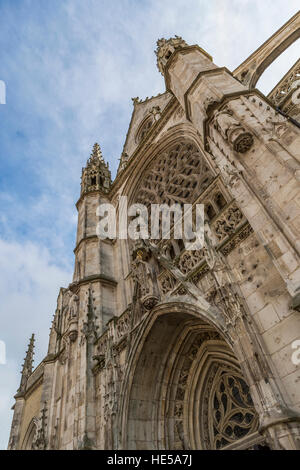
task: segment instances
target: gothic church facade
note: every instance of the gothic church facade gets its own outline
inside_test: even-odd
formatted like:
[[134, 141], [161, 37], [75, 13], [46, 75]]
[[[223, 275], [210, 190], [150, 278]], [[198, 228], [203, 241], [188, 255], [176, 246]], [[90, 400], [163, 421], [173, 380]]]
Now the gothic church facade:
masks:
[[[300, 234], [300, 138], [299, 59], [267, 97], [254, 87], [262, 73], [273, 60], [300, 36], [300, 16], [299, 12], [234, 71], [215, 65], [211, 56], [197, 45], [190, 46], [180, 37], [159, 40], [156, 51], [158, 68], [165, 78], [166, 92], [146, 100], [133, 99], [134, 108], [116, 179], [112, 183], [109, 169], [97, 143], [82, 173], [81, 194], [77, 203], [78, 221], [74, 276], [69, 286], [60, 290], [50, 334], [48, 352], [43, 361], [33, 370], [34, 336], [30, 340], [15, 401], [9, 449], [258, 449], [300, 449], [300, 372], [294, 345], [300, 338], [300, 267], [299, 262]], [[97, 207], [102, 203], [113, 204], [118, 215], [123, 209], [119, 204], [120, 196], [127, 196], [129, 204], [205, 204], [205, 245], [201, 250], [187, 251], [182, 241], [177, 239], [141, 240], [136, 243], [124, 239], [102, 240], [97, 237]]]

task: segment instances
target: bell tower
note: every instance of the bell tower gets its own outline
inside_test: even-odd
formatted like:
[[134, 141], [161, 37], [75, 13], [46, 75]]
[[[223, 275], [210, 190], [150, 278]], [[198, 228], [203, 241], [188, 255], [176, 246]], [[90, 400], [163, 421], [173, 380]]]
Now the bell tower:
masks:
[[[104, 160], [99, 144], [95, 143], [93, 147], [91, 155], [82, 171], [81, 184], [81, 195], [76, 205], [78, 212], [78, 221], [76, 245], [74, 250], [75, 256], [75, 267], [74, 271], [73, 282], [70, 286], [73, 291], [80, 289], [84, 285], [92, 283], [94, 288], [98, 291], [97, 297], [99, 296], [95, 304], [101, 310], [100, 315], [101, 330], [113, 313], [113, 308], [104, 306], [103, 299], [100, 303], [101, 292], [103, 292], [101, 285], [102, 281], [112, 286], [113, 282], [109, 283], [114, 279], [113, 266], [113, 246], [110, 241], [100, 240], [96, 234], [98, 220], [97, 209], [100, 204], [109, 202], [109, 192], [111, 184], [111, 175], [108, 164]], [[103, 322], [101, 320], [104, 314]]]
[[95, 143], [90, 157], [87, 162], [86, 167], [82, 169], [81, 195], [82, 194], [97, 190], [100, 190], [106, 194], [109, 190], [111, 183], [111, 175], [108, 163], [105, 163], [102, 154], [101, 149], [98, 143]]

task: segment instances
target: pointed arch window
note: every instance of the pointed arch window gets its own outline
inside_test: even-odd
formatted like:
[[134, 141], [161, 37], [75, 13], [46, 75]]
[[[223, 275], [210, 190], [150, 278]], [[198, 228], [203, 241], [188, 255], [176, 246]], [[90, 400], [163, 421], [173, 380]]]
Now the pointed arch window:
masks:
[[136, 143], [138, 144], [142, 141], [149, 131], [152, 126], [154, 122], [154, 116], [151, 114], [142, 121], [141, 125], [140, 125], [136, 135]]

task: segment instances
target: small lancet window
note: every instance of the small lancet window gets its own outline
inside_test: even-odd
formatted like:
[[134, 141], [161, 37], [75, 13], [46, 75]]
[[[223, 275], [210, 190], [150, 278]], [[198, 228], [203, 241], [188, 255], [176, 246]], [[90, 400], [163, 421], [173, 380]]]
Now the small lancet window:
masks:
[[180, 252], [184, 251], [185, 249], [185, 245], [183, 240], [182, 239], [178, 239], [178, 244]]
[[173, 260], [176, 256], [174, 248], [171, 244], [170, 246], [169, 253], [170, 254], [170, 258]]
[[212, 220], [216, 214], [216, 213], [212, 205], [208, 205], [206, 209], [206, 214], [209, 220]]
[[136, 142], [139, 143], [142, 141], [152, 126], [154, 121], [154, 118], [151, 114], [142, 124], [139, 129], [136, 136]]
[[220, 210], [224, 207], [225, 207], [227, 203], [224, 197], [221, 193], [218, 193], [215, 198], [215, 202], [217, 206]]

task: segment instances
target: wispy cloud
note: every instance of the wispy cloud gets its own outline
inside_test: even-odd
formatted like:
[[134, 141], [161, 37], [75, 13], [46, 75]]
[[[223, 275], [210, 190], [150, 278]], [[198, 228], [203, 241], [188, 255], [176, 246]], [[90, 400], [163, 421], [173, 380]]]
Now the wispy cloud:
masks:
[[[131, 97], [136, 96], [143, 98], [164, 91], [163, 79], [156, 69], [154, 51], [156, 39], [181, 34], [189, 44], [198, 43], [214, 57], [215, 64], [233, 69], [298, 10], [298, 0], [268, 0], [145, 0], [56, 0], [46, 1], [24, 0], [17, 2], [2, 0], [0, 4], [0, 79], [4, 80], [7, 88], [7, 105], [0, 105], [0, 205], [0, 293], [1, 297], [0, 338], [8, 343], [9, 365], [0, 367], [1, 390], [0, 398], [6, 400], [0, 409], [0, 420], [5, 431], [0, 437], [0, 447], [6, 447], [10, 417], [6, 403], [11, 402], [16, 385], [15, 378], [16, 364], [21, 365], [23, 351], [33, 328], [38, 334], [37, 348], [39, 359], [45, 353], [51, 317], [54, 311], [59, 285], [67, 285], [71, 279], [76, 223], [76, 212], [74, 204], [79, 195], [80, 174], [94, 142], [99, 141], [115, 175], [132, 110]], [[297, 58], [293, 47], [260, 83], [262, 90], [266, 93]]]

